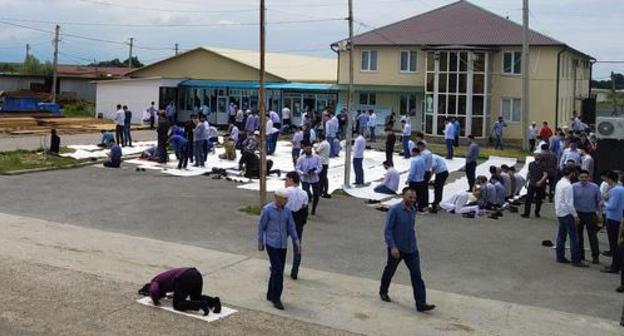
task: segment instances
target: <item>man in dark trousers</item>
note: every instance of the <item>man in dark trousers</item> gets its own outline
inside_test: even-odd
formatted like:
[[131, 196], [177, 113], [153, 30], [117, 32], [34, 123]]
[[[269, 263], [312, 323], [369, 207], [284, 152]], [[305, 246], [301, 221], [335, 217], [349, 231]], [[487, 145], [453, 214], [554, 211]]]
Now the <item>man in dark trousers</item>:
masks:
[[281, 297], [283, 289], [283, 273], [286, 260], [288, 237], [290, 237], [295, 248], [295, 253], [301, 253], [301, 246], [297, 235], [295, 226], [291, 211], [285, 207], [288, 199], [288, 191], [285, 189], [280, 189], [275, 192], [275, 200], [263, 207], [258, 224], [257, 232], [258, 250], [262, 251], [266, 248], [270, 263], [270, 277], [266, 299], [271, 301], [276, 309], [285, 310], [281, 301]]
[[49, 153], [54, 154], [59, 154], [60, 148], [60, 138], [57, 134], [57, 133], [56, 129], [52, 129], [51, 132]]
[[525, 204], [524, 213], [520, 216], [524, 218], [529, 218], [532, 204], [535, 201], [535, 217], [539, 218], [540, 216], [541, 207], [545, 194], [546, 189], [545, 185], [548, 175], [543, 156], [539, 154], [535, 156], [535, 160], [529, 164], [528, 176], [527, 177], [528, 183], [527, 194]]
[[124, 105], [123, 107], [124, 115], [124, 146], [128, 146], [132, 147], [131, 127], [132, 121], [132, 113], [128, 108], [128, 107]]
[[465, 171], [469, 186], [469, 191], [472, 191], [475, 184], [476, 174], [476, 170], [477, 162], [479, 154], [479, 146], [475, 140], [474, 135], [470, 134], [468, 137], [469, 143], [467, 151]]
[[418, 312], [426, 312], [434, 309], [435, 305], [427, 304], [425, 284], [421, 275], [419, 251], [418, 251], [415, 232], [415, 221], [416, 211], [415, 207], [416, 195], [415, 191], [409, 188], [404, 188], [402, 192], [403, 198], [402, 202], [391, 207], [386, 216], [384, 235], [388, 251], [387, 262], [382, 276], [379, 295], [384, 302], [391, 302], [388, 291], [392, 278], [395, 273], [399, 263], [402, 259], [409, 269], [414, 298], [416, 303], [416, 308]]
[[205, 316], [209, 314], [210, 308], [215, 313], [219, 314], [221, 311], [221, 303], [219, 297], [211, 297], [202, 295], [203, 279], [201, 274], [196, 268], [177, 268], [168, 270], [154, 277], [151, 282], [139, 290], [139, 294], [146, 296], [150, 296], [155, 306], [160, 305], [160, 299], [166, 296], [167, 293], [173, 292], [173, 309], [180, 311], [185, 311], [192, 310], [197, 311], [201, 309]]
[[[308, 214], [308, 205], [309, 201], [308, 194], [300, 186], [300, 178], [298, 172], [293, 171], [286, 174], [285, 186], [288, 193], [288, 200], [285, 207], [291, 210], [299, 242], [302, 242], [303, 229], [307, 222]], [[301, 253], [295, 252], [290, 276], [293, 280], [297, 280], [301, 261]]]
[[385, 129], [387, 135], [385, 144], [385, 148], [386, 162], [394, 163], [393, 162], [393, 153], [396, 142], [396, 135], [395, 135], [393, 130], [390, 126]]
[[168, 136], [170, 124], [165, 116], [164, 112], [159, 113], [159, 118], [157, 128], [157, 139], [158, 157], [159, 163], [166, 163], [168, 160], [167, 146]]

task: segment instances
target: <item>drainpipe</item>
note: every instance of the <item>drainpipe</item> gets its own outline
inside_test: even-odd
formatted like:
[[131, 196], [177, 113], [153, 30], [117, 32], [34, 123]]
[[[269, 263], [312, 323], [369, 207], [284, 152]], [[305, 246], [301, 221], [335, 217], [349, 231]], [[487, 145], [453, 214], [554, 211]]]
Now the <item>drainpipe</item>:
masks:
[[595, 59], [591, 59], [589, 62], [589, 78], [588, 93], [588, 97], [591, 98], [592, 96], [592, 86], [593, 70], [593, 66], [596, 62], [596, 60]]
[[561, 57], [562, 53], [566, 51], [568, 46], [564, 46], [559, 52], [557, 56], [557, 61], [556, 82], [556, 90], [555, 117], [555, 125], [554, 123], [555, 131], [559, 126], [559, 102], [560, 80], [560, 69]]

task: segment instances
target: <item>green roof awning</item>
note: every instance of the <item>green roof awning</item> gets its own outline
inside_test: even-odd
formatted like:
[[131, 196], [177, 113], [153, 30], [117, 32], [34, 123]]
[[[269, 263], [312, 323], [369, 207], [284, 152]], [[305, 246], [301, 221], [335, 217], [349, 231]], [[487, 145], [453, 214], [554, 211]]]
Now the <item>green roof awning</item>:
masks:
[[[421, 94], [424, 93], [424, 87], [420, 86], [414, 86], [392, 85], [372, 85], [354, 84], [354, 91], [359, 92], [366, 92], [389, 93], [417, 93]], [[335, 90], [340, 91], [348, 91], [348, 84], [335, 84]]]

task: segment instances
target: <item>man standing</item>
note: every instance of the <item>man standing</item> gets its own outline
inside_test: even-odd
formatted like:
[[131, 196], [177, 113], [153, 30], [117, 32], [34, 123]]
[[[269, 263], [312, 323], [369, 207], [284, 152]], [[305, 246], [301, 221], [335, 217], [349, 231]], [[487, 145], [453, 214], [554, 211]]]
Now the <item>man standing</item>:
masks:
[[231, 102], [228, 107], [228, 123], [230, 124], [234, 124], [237, 111], [236, 106], [233, 102]]
[[427, 187], [424, 176], [425, 176], [425, 160], [420, 151], [418, 147], [413, 149], [413, 158], [411, 159], [409, 172], [407, 181], [411, 189], [415, 191], [416, 195], [416, 199], [417, 207], [419, 212], [423, 212], [427, 204], [425, 202], [424, 193], [428, 192]]
[[176, 124], [176, 110], [175, 105], [173, 101], [171, 101], [167, 106], [165, 111], [165, 115], [170, 126], [171, 125], [172, 126]]
[[559, 163], [560, 167], [560, 169], [563, 169], [567, 162], [571, 160], [574, 161], [575, 165], [579, 166], [581, 162], [581, 153], [578, 149], [577, 147], [577, 143], [575, 141], [571, 141], [568, 148], [564, 150]]
[[600, 212], [600, 208], [601, 196], [599, 188], [596, 184], [590, 181], [590, 174], [587, 170], [582, 170], [579, 175], [579, 182], [573, 184], [574, 199], [574, 203], [580, 222], [577, 228], [579, 243], [579, 248], [581, 255], [581, 259], [585, 261], [584, 238], [584, 228], [586, 228], [591, 250], [592, 260], [593, 264], [599, 264], [599, 250], [597, 234], [598, 229], [597, 224], [597, 216]]
[[529, 144], [529, 152], [534, 152], [536, 149], [536, 139], [538, 135], [538, 131], [536, 127], [536, 122], [532, 122], [531, 127], [530, 125], [527, 131], [527, 132]]
[[279, 131], [281, 131], [282, 126], [282, 122], [280, 117], [278, 113], [272, 110], [269, 111], [269, 116], [273, 123], [273, 127], [274, 127]]
[[[559, 224], [556, 247], [557, 263], [570, 263], [570, 260], [565, 258], [565, 249], [566, 237], [568, 234], [570, 238], [571, 260], [571, 264], [576, 267], [587, 267], [589, 266], [581, 261], [581, 256], [577, 234], [576, 223], [578, 223], [578, 216], [574, 204], [574, 196], [572, 184], [570, 182], [570, 177], [572, 174], [572, 169], [567, 167], [562, 170], [563, 176], [557, 184], [555, 192], [555, 211]], [[620, 208], [620, 218], [622, 214]]]
[[293, 165], [296, 166], [297, 161], [300, 155], [301, 149], [301, 144], [304, 139], [303, 131], [302, 131], [301, 127], [297, 126], [293, 126], [294, 130], [295, 128], [295, 133], [294, 133], [291, 141], [292, 147], [292, 153]]
[[131, 127], [132, 121], [132, 113], [128, 108], [128, 107], [124, 105], [122, 109], [124, 110], [124, 142], [124, 146], [127, 146], [132, 147]]
[[316, 154], [320, 157], [322, 164], [322, 170], [319, 175], [320, 181], [320, 189], [321, 197], [326, 198], [331, 198], [328, 187], [328, 172], [330, 153], [330, 144], [324, 135], [320, 134], [318, 138], [322, 141], [318, 145], [316, 149]]
[[437, 213], [438, 205], [442, 202], [443, 194], [443, 189], [446, 181], [449, 175], [448, 169], [445, 160], [440, 156], [436, 154], [433, 154], [432, 174], [435, 174], [434, 191], [434, 200], [432, 204], [430, 212], [433, 213]]
[[457, 147], [459, 146], [459, 138], [461, 131], [461, 124], [458, 118], [454, 118], [453, 124], [454, 126], [454, 137], [455, 135], [454, 142], [454, 146]]
[[329, 157], [337, 157], [336, 150], [334, 143], [334, 139], [336, 139], [336, 134], [338, 130], [338, 123], [336, 118], [332, 112], [328, 112], [327, 116], [323, 118], [325, 118], [325, 136], [330, 146]]
[[170, 125], [163, 112], [160, 112], [159, 117], [157, 129], [157, 139], [158, 155], [159, 163], [165, 163], [168, 161], [167, 144], [169, 129]]
[[470, 134], [468, 137], [469, 142], [467, 151], [465, 171], [469, 185], [469, 190], [472, 191], [475, 184], [476, 174], [476, 170], [477, 162], [479, 154], [479, 146], [475, 140], [474, 135]]
[[[321, 158], [312, 152], [312, 144], [308, 142], [302, 142], [303, 151], [303, 155], [297, 160], [296, 169], [301, 178], [303, 190], [308, 194], [308, 199], [313, 199], [311, 215], [315, 215], [321, 191], [319, 174], [320, 174], [323, 168]], [[310, 187], [312, 187], [312, 192], [310, 191]]]
[[553, 136], [553, 132], [552, 129], [549, 128], [548, 123], [547, 121], [543, 121], [542, 126], [539, 132], [539, 136], [545, 141], [547, 141]]
[[386, 171], [383, 182], [374, 188], [374, 192], [392, 195], [396, 195], [399, 185], [400, 177], [398, 171], [393, 167], [393, 163], [387, 161], [383, 163], [383, 167], [387, 170]]
[[424, 186], [424, 190], [422, 194], [424, 198], [424, 207], [429, 207], [429, 195], [428, 188], [432, 173], [433, 160], [433, 156], [432, 152], [428, 149], [427, 144], [423, 141], [418, 141], [416, 144], [425, 162]]
[[390, 126], [385, 129], [386, 133], [385, 152], [386, 158], [386, 162], [394, 163], [393, 162], [393, 153], [396, 142], [396, 135], [395, 135], [393, 130]]
[[[308, 211], [308, 205], [309, 199], [307, 193], [299, 187], [300, 179], [298, 173], [293, 171], [286, 174], [285, 186], [288, 193], [288, 200], [285, 207], [291, 211], [295, 225], [300, 244], [302, 241], [303, 229], [305, 224], [307, 223]], [[290, 275], [293, 280], [297, 280], [299, 268], [301, 261], [301, 253], [295, 250], [295, 254], [294, 254], [292, 267]]]
[[353, 149], [353, 166], [355, 174], [355, 185], [360, 186], [364, 185], [364, 174], [363, 165], [364, 153], [366, 145], [366, 141], [362, 133], [359, 133], [354, 142]]
[[411, 125], [407, 120], [403, 119], [401, 121], [402, 127], [403, 125], [402, 132], [402, 141], [404, 157], [408, 160], [411, 156], [411, 152], [409, 148], [409, 142], [411, 135]]
[[376, 119], [377, 117], [374, 111], [375, 110], [370, 110], [369, 113], [368, 126], [370, 134], [370, 140], [371, 142], [375, 142], [375, 130], [377, 122]]
[[404, 261], [409, 270], [417, 312], [426, 312], [434, 309], [435, 305], [427, 304], [425, 285], [421, 275], [419, 251], [418, 251], [415, 232], [415, 221], [416, 211], [414, 204], [416, 198], [416, 194], [411, 188], [404, 188], [402, 194], [404, 200], [400, 203], [391, 207], [386, 216], [385, 223], [384, 236], [388, 251], [387, 262], [383, 272], [379, 293], [382, 300], [386, 302], [391, 302], [388, 291], [392, 278], [401, 260]]
[[124, 129], [125, 121], [125, 112], [120, 104], [118, 104], [117, 107], [117, 111], [113, 120], [115, 121], [116, 127], [116, 143], [120, 145], [123, 145], [125, 141], [124, 139], [124, 135], [125, 127]]
[[503, 136], [503, 131], [504, 127], [507, 127], [507, 125], [504, 121], [503, 117], [499, 116], [498, 120], [494, 123], [492, 132], [495, 139], [495, 149], [499, 149], [502, 150], [504, 149]]
[[282, 110], [282, 121], [283, 125], [288, 127], [287, 132], [289, 132], [292, 125], [291, 118], [291, 112], [290, 108], [286, 105]]
[[581, 162], [580, 166], [582, 170], [587, 170], [589, 173], [590, 178], [593, 178], [594, 174], [594, 160], [592, 156], [588, 153], [586, 149], [581, 149]]
[[529, 164], [528, 175], [528, 179], [527, 196], [526, 196], [524, 212], [520, 217], [529, 218], [532, 204], [535, 202], [535, 217], [539, 219], [540, 215], [542, 202], [545, 196], [545, 185], [548, 175], [542, 154], [536, 156], [534, 161]]
[[543, 144], [541, 147], [541, 151], [540, 155], [542, 158], [546, 171], [548, 175], [547, 183], [549, 188], [548, 195], [551, 203], [553, 201], [555, 185], [556, 184], [555, 179], [557, 175], [558, 171], [558, 159], [555, 153], [549, 150], [549, 145]]
[[363, 136], [365, 135], [367, 130], [368, 126], [369, 117], [365, 111], [361, 111], [361, 112], [357, 119], [358, 125], [358, 132]]
[[281, 296], [283, 288], [283, 273], [286, 260], [287, 246], [287, 240], [289, 235], [295, 248], [295, 253], [301, 253], [301, 246], [297, 234], [296, 229], [291, 211], [285, 207], [288, 199], [288, 191], [284, 189], [279, 189], [275, 194], [275, 200], [263, 207], [258, 224], [257, 235], [258, 247], [259, 251], [263, 251], [266, 247], [270, 262], [270, 277], [266, 299], [271, 301], [276, 309], [285, 310], [281, 300]]
[[447, 153], [446, 158], [450, 160], [453, 158], [453, 144], [455, 137], [455, 128], [450, 118], [447, 118], [445, 128], [443, 132], [444, 132], [444, 138], [446, 143]]
[[194, 143], [193, 145], [195, 161], [194, 167], [205, 167], [204, 163], [205, 161], [205, 155], [204, 151], [205, 147], [205, 142], [208, 138], [208, 134], [205, 123], [199, 120], [196, 115], [193, 120], [195, 124], [195, 128], [193, 134], [193, 139]]
[[606, 175], [606, 181], [608, 185], [608, 191], [606, 194], [604, 206], [608, 239], [609, 243], [610, 253], [605, 253], [605, 255], [612, 256], [617, 247], [618, 233], [620, 230], [620, 223], [622, 220], [622, 216], [624, 209], [624, 187], [618, 183], [618, 174], [610, 170]]
[[155, 102], [152, 101], [150, 105], [150, 107], [148, 107], [146, 112], [149, 117], [150, 129], [154, 129], [155, 122], [157, 117], [157, 113], [158, 111], [155, 107]]

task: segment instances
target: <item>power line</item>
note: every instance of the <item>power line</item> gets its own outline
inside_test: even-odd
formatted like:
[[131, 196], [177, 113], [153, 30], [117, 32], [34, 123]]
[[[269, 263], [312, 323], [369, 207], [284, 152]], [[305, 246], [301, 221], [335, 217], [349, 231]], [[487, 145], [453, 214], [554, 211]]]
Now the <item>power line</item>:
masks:
[[239, 9], [217, 10], [209, 11], [211, 10], [191, 10], [166, 8], [152, 7], [148, 7], [128, 5], [107, 1], [92, 0], [79, 0], [83, 2], [110, 7], [115, 7], [147, 11], [151, 11], [171, 13], [173, 12], [182, 13], [197, 14], [216, 13], [214, 14], [221, 13], [244, 12], [255, 12], [258, 10], [255, 8], [251, 9]]
[[[136, 24], [116, 23], [94, 22], [65, 22], [41, 20], [27, 19], [1, 18], [0, 20], [7, 21], [46, 24], [57, 24], [61, 25], [88, 26], [119, 27], [151, 28], [159, 28], [166, 27], [170, 28], [179, 27], [210, 27], [233, 26], [257, 26], [260, 24], [256, 22], [229, 22], [198, 24]], [[324, 18], [316, 17], [315, 19], [305, 20], [289, 20], [269, 22], [266, 24], [271, 25], [278, 25], [295, 24], [320, 22], [343, 21], [343, 18]]]

